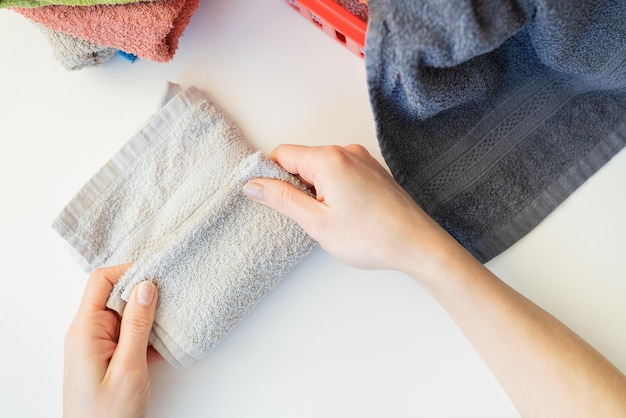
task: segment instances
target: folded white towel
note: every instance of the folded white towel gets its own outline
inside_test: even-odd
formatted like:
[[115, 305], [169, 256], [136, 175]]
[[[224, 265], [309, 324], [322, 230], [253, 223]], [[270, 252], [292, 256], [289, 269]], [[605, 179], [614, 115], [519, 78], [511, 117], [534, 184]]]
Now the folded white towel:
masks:
[[242, 186], [253, 177], [269, 177], [281, 179], [307, 190], [296, 178], [252, 148], [244, 139], [239, 130], [194, 87], [181, 92], [177, 85], [170, 85], [161, 109], [83, 188], [56, 219], [54, 227], [77, 251], [89, 268], [131, 261], [135, 262], [112, 291], [108, 303], [109, 307], [121, 313], [134, 285], [141, 280], [150, 279], [159, 287], [159, 302], [150, 342], [173, 366], [189, 365], [207, 354], [316, 244], [295, 222], [275, 211], [251, 201], [241, 193]]

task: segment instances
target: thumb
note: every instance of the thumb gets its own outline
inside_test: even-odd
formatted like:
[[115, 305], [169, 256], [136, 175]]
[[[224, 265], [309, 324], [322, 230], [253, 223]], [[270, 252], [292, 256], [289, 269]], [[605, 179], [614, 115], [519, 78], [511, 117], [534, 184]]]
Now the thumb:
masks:
[[250, 181], [244, 185], [243, 190], [244, 194], [253, 200], [272, 208], [296, 221], [304, 230], [310, 234], [313, 222], [320, 218], [323, 204], [287, 182], [275, 179], [259, 178]]
[[119, 362], [127, 366], [147, 365], [147, 354], [148, 340], [154, 319], [156, 307], [157, 295], [157, 289], [155, 284], [146, 280], [136, 285], [123, 312], [118, 343], [112, 362]]

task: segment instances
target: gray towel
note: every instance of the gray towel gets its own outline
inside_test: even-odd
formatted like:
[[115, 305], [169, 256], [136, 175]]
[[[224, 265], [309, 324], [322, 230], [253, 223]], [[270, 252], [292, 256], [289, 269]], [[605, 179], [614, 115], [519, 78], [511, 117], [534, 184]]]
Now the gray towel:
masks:
[[613, 0], [519, 0], [453, 1], [371, 0], [366, 52], [369, 91], [382, 153], [397, 180], [426, 211], [482, 262], [499, 254], [531, 230], [580, 185], [621, 149], [626, 144], [626, 2]]
[[175, 85], [170, 85], [161, 108], [148, 122], [83, 188], [65, 208], [54, 223], [54, 228], [78, 253], [88, 269], [130, 261], [135, 262], [112, 291], [107, 306], [121, 313], [135, 283], [145, 279], [153, 280], [160, 290], [157, 311], [150, 342], [165, 359], [175, 366], [189, 365], [207, 354], [316, 244], [296, 223], [275, 211], [251, 201], [242, 194], [242, 186], [253, 177], [269, 177], [281, 179], [307, 190], [297, 179], [253, 149], [243, 138], [238, 129], [195, 88], [182, 91]]
[[98, 45], [92, 42], [80, 39], [64, 33], [55, 31], [41, 24], [36, 24], [47, 39], [50, 46], [57, 61], [62, 64], [65, 69], [71, 71], [78, 70], [89, 67], [96, 67], [106, 62], [115, 56], [117, 52], [116, 49]]

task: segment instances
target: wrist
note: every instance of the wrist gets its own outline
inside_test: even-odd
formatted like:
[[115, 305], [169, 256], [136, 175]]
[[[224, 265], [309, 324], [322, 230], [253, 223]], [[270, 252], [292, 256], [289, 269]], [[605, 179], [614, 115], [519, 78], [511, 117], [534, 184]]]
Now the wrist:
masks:
[[480, 263], [450, 235], [432, 219], [428, 217], [427, 222], [411, 230], [411, 234], [407, 240], [402, 260], [399, 264], [399, 270], [405, 273], [431, 294], [442, 291], [442, 287], [459, 278], [468, 277], [470, 270], [483, 267]]

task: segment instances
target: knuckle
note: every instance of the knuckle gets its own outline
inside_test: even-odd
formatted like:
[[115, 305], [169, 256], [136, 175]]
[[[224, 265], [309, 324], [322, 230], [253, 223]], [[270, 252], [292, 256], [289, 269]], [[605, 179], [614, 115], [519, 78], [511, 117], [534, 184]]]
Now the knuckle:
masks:
[[115, 269], [115, 265], [114, 267], [98, 267], [93, 270], [91, 274], [92, 277], [101, 278], [108, 278], [112, 275], [112, 271]]
[[105, 277], [106, 275], [105, 271], [106, 269], [102, 267], [101, 267], [94, 269], [89, 276], [89, 281], [98, 281]]
[[121, 388], [125, 388], [134, 392], [134, 396], [139, 395], [143, 396], [143, 391], [149, 388], [149, 383], [146, 379], [146, 372], [144, 364], [140, 364], [127, 358], [123, 358], [121, 361], [121, 367], [111, 373], [112, 386], [118, 390]]
[[286, 213], [289, 211], [293, 197], [293, 191], [289, 185], [285, 184], [278, 184], [279, 188], [277, 186], [274, 194], [274, 206], [276, 210], [282, 213]]
[[100, 275], [100, 273], [102, 268], [100, 267], [93, 269], [89, 275], [89, 279], [92, 279]]
[[107, 282], [113, 284], [110, 278], [110, 268], [104, 267], [98, 267], [92, 271], [88, 279], [89, 283], [95, 286], [97, 282], [98, 283], [102, 283]]
[[350, 157], [349, 152], [346, 148], [335, 145], [326, 147], [325, 153], [326, 151], [325, 161], [329, 164], [334, 167], [339, 167], [344, 165]]
[[122, 327], [129, 331], [134, 333], [141, 334], [148, 332], [152, 326], [152, 321], [148, 318], [138, 313], [134, 312], [130, 312], [122, 316]]
[[342, 158], [347, 152], [347, 148], [339, 145], [330, 145], [326, 147], [326, 151], [331, 157], [338, 158]]
[[347, 146], [346, 145], [346, 149], [351, 152], [360, 155], [369, 154], [369, 152], [363, 145], [359, 144], [351, 144]]
[[355, 164], [355, 160], [357, 161], [371, 156], [370, 152], [362, 144], [351, 144], [344, 147], [335, 145], [327, 147], [326, 152], [327, 154], [325, 158], [334, 168], [343, 168]]

